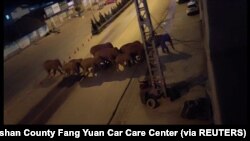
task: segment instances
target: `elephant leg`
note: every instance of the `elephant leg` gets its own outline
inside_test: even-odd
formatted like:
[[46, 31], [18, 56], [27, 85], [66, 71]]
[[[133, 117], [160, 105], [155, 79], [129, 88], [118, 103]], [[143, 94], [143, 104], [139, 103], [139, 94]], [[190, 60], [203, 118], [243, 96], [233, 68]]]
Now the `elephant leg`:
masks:
[[47, 78], [51, 77], [50, 76], [50, 71], [52, 70], [48, 69], [46, 70], [47, 72]]
[[169, 53], [169, 50], [165, 43], [166, 42], [162, 42], [161, 44], [162, 50], [165, 54], [167, 50], [167, 53]]
[[53, 75], [55, 78], [56, 73], [56, 69], [53, 69]]
[[173, 43], [173, 42], [170, 36], [169, 35], [169, 40], [170, 44], [175, 51], [175, 49]]

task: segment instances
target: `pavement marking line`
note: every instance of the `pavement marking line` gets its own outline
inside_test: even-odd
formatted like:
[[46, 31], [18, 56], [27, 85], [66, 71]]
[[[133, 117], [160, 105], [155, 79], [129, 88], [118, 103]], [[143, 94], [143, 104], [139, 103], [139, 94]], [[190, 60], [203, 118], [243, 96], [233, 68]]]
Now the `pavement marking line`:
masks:
[[126, 93], [126, 92], [130, 85], [132, 81], [134, 74], [138, 71], [135, 71], [139, 68], [138, 67], [137, 65], [134, 71], [131, 76], [129, 81], [123, 92], [123, 93], [120, 98], [111, 116], [107, 124], [107, 125], [111, 125], [110, 124], [112, 121], [116, 113], [121, 102], [123, 98]]

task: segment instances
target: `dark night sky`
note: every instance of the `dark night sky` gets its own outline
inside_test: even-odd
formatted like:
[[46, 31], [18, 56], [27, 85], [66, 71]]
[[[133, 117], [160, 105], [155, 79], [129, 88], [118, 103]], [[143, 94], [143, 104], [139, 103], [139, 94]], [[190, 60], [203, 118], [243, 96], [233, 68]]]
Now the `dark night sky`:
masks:
[[33, 5], [36, 4], [40, 4], [52, 1], [58, 2], [59, 1], [64, 1], [62, 0], [4, 0], [4, 10], [5, 12], [9, 12], [14, 9], [18, 6], [22, 5], [23, 4]]
[[46, 2], [51, 1], [53, 0], [4, 0], [4, 4], [6, 8], [13, 7], [15, 7], [21, 4], [33, 4]]

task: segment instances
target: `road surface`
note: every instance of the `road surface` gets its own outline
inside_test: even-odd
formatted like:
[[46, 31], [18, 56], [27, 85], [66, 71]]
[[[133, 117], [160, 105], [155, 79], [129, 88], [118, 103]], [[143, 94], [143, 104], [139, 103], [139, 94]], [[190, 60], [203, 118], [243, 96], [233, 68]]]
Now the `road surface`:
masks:
[[[41, 40], [24, 51], [11, 59], [4, 64], [4, 101], [4, 123], [7, 124], [99, 124], [138, 124], [171, 124], [171, 120], [165, 117], [166, 113], [162, 114], [163, 107], [158, 110], [159, 117], [153, 116], [155, 111], [150, 111], [142, 105], [138, 99], [138, 78], [145, 74], [146, 64], [138, 64], [121, 72], [117, 72], [112, 68], [101, 73], [97, 77], [91, 78], [86, 78], [81, 80], [77, 77], [72, 77], [64, 80], [60, 75], [49, 81], [44, 79], [46, 74], [41, 65], [45, 59], [58, 58], [67, 62], [71, 58], [84, 58], [90, 56], [89, 51], [90, 47], [96, 44], [107, 42], [112, 42], [114, 46], [119, 47], [126, 43], [141, 39], [134, 5], [132, 4], [113, 22], [99, 35], [91, 38], [90, 34], [90, 25], [86, 20], [88, 19], [87, 15], [83, 18], [76, 18], [65, 24], [61, 29], [61, 34], [51, 35]], [[202, 48], [193, 48], [191, 51], [179, 45], [179, 51], [183, 51], [179, 56], [181, 63], [173, 63], [173, 62], [178, 60], [178, 56], [168, 56], [172, 62], [165, 61], [164, 63], [169, 63], [171, 67], [167, 68], [168, 72], [176, 71], [181, 74], [171, 73], [166, 75], [170, 82], [177, 82], [200, 74], [201, 68], [204, 68], [203, 63]], [[156, 27], [156, 22], [160, 22], [167, 12], [168, 1], [154, 0], [155, 1], [147, 1], [153, 18], [153, 23]], [[201, 121], [195, 121], [191, 122], [178, 118], [180, 119], [172, 122], [181, 124], [205, 123]], [[182, 64], [192, 63], [195, 59], [195, 65], [198, 65], [198, 69], [192, 69], [188, 66]], [[181, 107], [182, 98], [179, 104], [171, 103], [179, 109], [171, 117], [176, 117]], [[196, 91], [203, 91], [199, 86]], [[135, 111], [141, 115], [136, 117]], [[173, 107], [172, 112], [177, 109]], [[162, 106], [169, 106], [168, 103]], [[163, 56], [163, 60], [167, 58]], [[182, 73], [186, 71], [190, 73]]]

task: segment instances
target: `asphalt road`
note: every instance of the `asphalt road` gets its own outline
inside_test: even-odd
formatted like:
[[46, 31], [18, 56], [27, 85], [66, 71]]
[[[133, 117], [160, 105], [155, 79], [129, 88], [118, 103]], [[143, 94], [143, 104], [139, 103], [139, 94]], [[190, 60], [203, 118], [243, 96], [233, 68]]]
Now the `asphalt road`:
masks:
[[[132, 87], [139, 85], [134, 81], [145, 74], [146, 64], [139, 64], [120, 72], [117, 72], [112, 68], [101, 73], [97, 77], [91, 78], [86, 78], [81, 80], [77, 77], [72, 77], [65, 80], [60, 76], [48, 81], [44, 79], [47, 73], [42, 69], [42, 64], [46, 59], [58, 58], [63, 61], [67, 61], [71, 58], [84, 58], [90, 56], [89, 50], [91, 46], [101, 43], [108, 42], [112, 42], [114, 46], [119, 47], [129, 42], [140, 40], [140, 33], [137, 20], [134, 4], [132, 4], [113, 22], [100, 34], [91, 38], [90, 33], [90, 25], [88, 20], [92, 14], [87, 14], [82, 18], [75, 18], [65, 24], [60, 29], [62, 33], [51, 35], [39, 41], [21, 53], [4, 63], [4, 123], [7, 124], [93, 124], [106, 124], [110, 123], [117, 124], [125, 124], [124, 119], [120, 119], [123, 114], [118, 115], [121, 111], [117, 112], [113, 122], [113, 115], [116, 110], [117, 105], [123, 96], [127, 93], [129, 87], [129, 94], [137, 94], [139, 90]], [[148, 2], [152, 17], [154, 17], [153, 24], [156, 25], [156, 22], [160, 22], [165, 15], [168, 5], [168, 1], [156, 0]], [[135, 105], [139, 104], [136, 97], [137, 100], [132, 100], [129, 104]], [[187, 78], [187, 76], [180, 78], [180, 74], [176, 79], [172, 79], [172, 81], [179, 79]], [[124, 110], [128, 106], [123, 104], [120, 110]], [[148, 114], [139, 117], [146, 119]], [[139, 110], [145, 110], [143, 106], [140, 106]], [[173, 65], [172, 70], [179, 66]], [[147, 120], [148, 121], [141, 124], [151, 122]], [[169, 75], [168, 78], [174, 77]], [[132, 97], [129, 97], [126, 101]]]
[[[115, 46], [119, 47], [124, 44], [136, 40], [140, 39], [140, 34], [134, 5], [133, 4], [125, 11], [99, 35], [92, 38], [90, 36], [90, 25], [88, 20], [91, 16], [91, 12], [81, 18], [75, 18], [63, 25], [60, 29], [61, 33], [59, 34], [52, 34], [32, 45], [14, 57], [4, 63], [4, 113], [5, 111], [4, 118], [7, 123], [12, 123], [12, 117], [13, 119], [13, 123], [17, 122], [26, 112], [30, 111], [34, 104], [41, 101], [42, 98], [46, 97], [46, 92], [60, 81], [61, 77], [55, 78], [50, 84], [43, 87], [39, 85], [45, 79], [46, 73], [43, 69], [42, 65], [45, 60], [49, 59], [58, 58], [64, 61], [68, 61], [69, 57], [74, 58], [83, 58], [90, 56], [89, 51], [90, 47], [99, 43], [103, 43], [108, 41], [112, 42]], [[153, 11], [158, 13], [158, 11], [163, 12], [167, 6], [167, 2], [159, 9], [159, 1], [149, 2], [149, 3], [150, 7], [154, 8]], [[119, 81], [120, 87], [113, 87], [119, 91], [111, 94], [116, 96], [122, 93], [128, 82], [128, 80]], [[116, 81], [112, 82], [104, 82], [99, 86], [95, 88], [97, 94], [98, 90], [108, 92], [112, 89], [106, 88], [106, 84], [112, 85], [109, 83], [118, 84]], [[89, 93], [87, 89], [82, 88], [79, 90], [85, 93]], [[78, 47], [79, 51], [75, 54], [74, 54]], [[23, 110], [19, 109], [23, 107]], [[13, 114], [16, 116], [11, 116]]]

